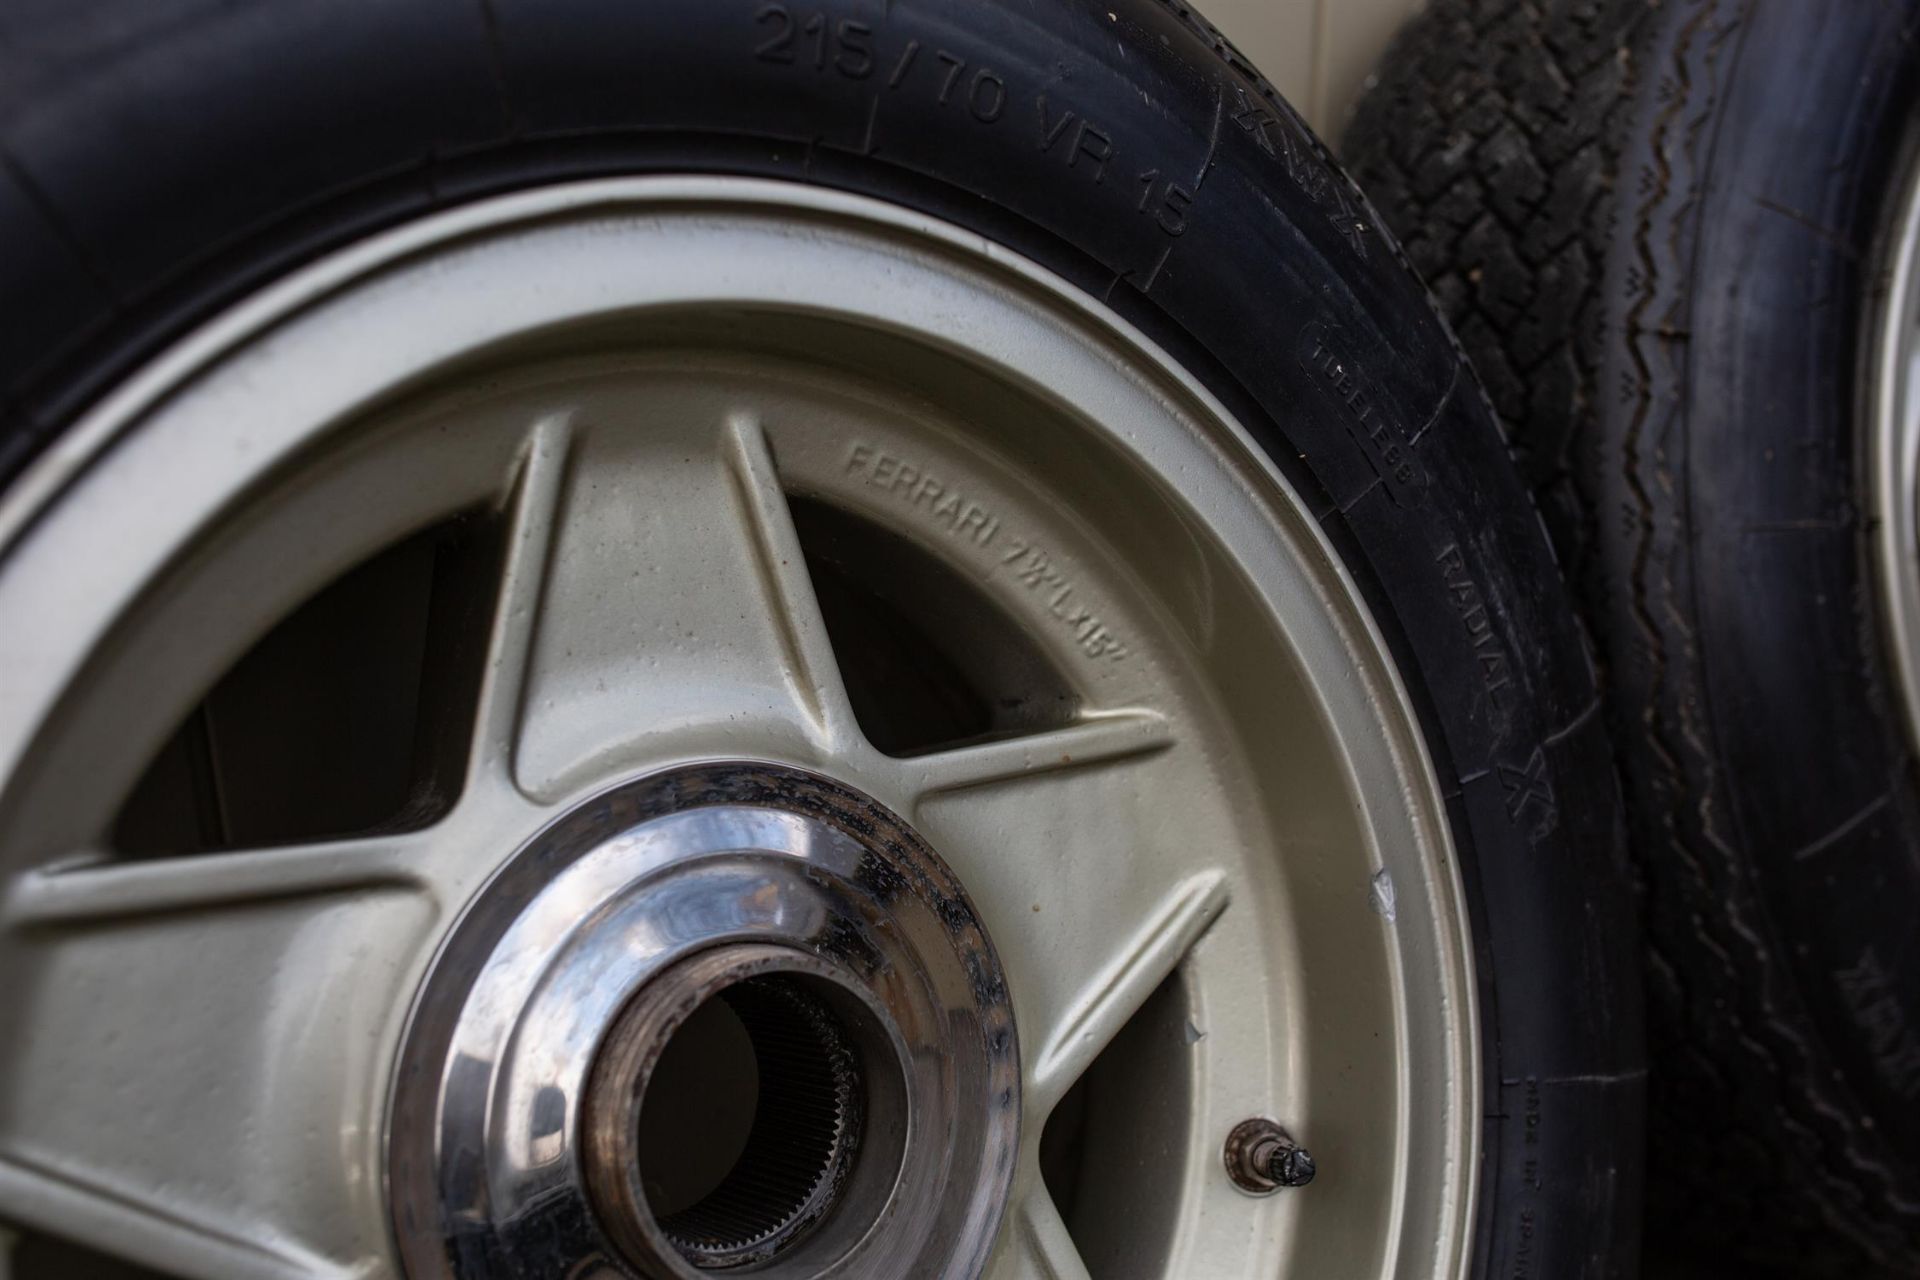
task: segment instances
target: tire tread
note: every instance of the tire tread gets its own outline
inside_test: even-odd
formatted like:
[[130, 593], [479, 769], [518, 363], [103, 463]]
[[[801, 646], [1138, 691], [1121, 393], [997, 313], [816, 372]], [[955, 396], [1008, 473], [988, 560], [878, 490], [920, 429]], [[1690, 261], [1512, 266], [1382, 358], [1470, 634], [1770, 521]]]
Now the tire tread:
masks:
[[1744, 3], [1716, 0], [1649, 6], [1637, 0], [1440, 0], [1400, 36], [1357, 114], [1343, 152], [1434, 289], [1487, 387], [1600, 648], [1644, 899], [1653, 1064], [1649, 1190], [1651, 1233], [1665, 1248], [1753, 1260], [1738, 1273], [1920, 1274], [1920, 1216], [1904, 1171], [1841, 1087], [1772, 936], [1749, 862], [1723, 828], [1729, 779], [1711, 728], [1694, 629], [1686, 485], [1670, 463], [1683, 444], [1690, 257], [1726, 81], [1739, 49]]

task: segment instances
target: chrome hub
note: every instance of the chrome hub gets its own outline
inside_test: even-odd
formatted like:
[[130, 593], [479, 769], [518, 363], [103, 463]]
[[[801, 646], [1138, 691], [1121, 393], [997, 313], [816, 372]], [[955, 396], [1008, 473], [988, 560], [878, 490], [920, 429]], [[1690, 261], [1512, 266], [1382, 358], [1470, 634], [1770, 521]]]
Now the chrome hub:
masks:
[[679, 1277], [755, 1263], [767, 1275], [975, 1275], [986, 1263], [1013, 1176], [1019, 1134], [1020, 1062], [1007, 990], [995, 952], [959, 882], [916, 832], [878, 803], [817, 775], [753, 764], [718, 764], [650, 776], [584, 803], [524, 847], [480, 893], [434, 962], [405, 1036], [390, 1124], [389, 1172], [397, 1233], [410, 1275], [461, 1277], [618, 1273]]

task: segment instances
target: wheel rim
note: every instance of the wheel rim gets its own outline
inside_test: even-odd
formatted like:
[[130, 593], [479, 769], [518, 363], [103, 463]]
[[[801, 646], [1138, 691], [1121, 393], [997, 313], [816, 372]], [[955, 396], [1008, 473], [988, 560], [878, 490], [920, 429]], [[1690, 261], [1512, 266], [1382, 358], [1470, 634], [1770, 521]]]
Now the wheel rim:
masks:
[[1871, 498], [1878, 510], [1873, 541], [1882, 606], [1911, 741], [1920, 742], [1920, 164], [1910, 162], [1891, 236], [1886, 240], [1887, 290], [1875, 319], [1876, 342], [1869, 418], [1868, 455], [1872, 481]]
[[[488, 909], [488, 884], [517, 848], [628, 780], [715, 761], [752, 760], [834, 779], [901, 816], [953, 870], [1003, 962], [1019, 1044], [1019, 1139], [988, 1275], [1100, 1273], [1102, 1237], [1167, 1274], [1459, 1275], [1465, 1267], [1478, 1115], [1470, 952], [1440, 796], [1383, 645], [1310, 515], [1222, 408], [1134, 330], [1060, 281], [970, 234], [860, 198], [743, 179], [647, 179], [558, 187], [469, 207], [341, 254], [236, 310], [155, 364], [71, 434], [0, 506], [0, 671], [0, 841], [11, 1052], [0, 1066], [0, 1217], [83, 1237], [184, 1272], [340, 1274], [389, 1255], [389, 1091], [416, 996], [457, 921]], [[496, 514], [505, 546], [453, 802], [432, 823], [383, 833], [136, 861], [108, 853], [108, 819], [194, 703], [274, 622], [349, 568], [432, 523], [472, 509]], [[913, 551], [879, 574], [1024, 699], [981, 739], [879, 750], [858, 656], [836, 652], [800, 526], [845, 517]], [[1226, 1136], [1250, 1116], [1274, 1116], [1315, 1150], [1314, 1186], [1259, 1199], [1237, 1191], [1221, 1163]], [[913, 595], [927, 565], [978, 595], [957, 611]]]

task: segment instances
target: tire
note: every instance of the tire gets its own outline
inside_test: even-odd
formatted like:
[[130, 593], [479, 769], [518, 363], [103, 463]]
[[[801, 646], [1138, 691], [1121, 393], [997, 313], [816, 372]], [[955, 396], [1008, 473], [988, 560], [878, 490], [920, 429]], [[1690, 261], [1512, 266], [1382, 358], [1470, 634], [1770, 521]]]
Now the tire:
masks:
[[1372, 210], [1282, 100], [1220, 36], [1182, 3], [1133, 0], [1030, 6], [1007, 3], [526, 3], [214, 6], [168, 2], [15, 6], [0, 16], [0, 226], [14, 251], [0, 261], [1, 478], [44, 490], [68, 427], [188, 330], [339, 246], [488, 196], [584, 178], [655, 173], [729, 174], [786, 180], [875, 197], [970, 230], [1060, 275], [1159, 343], [1239, 419], [1309, 502], [1395, 654], [1445, 795], [1475, 931], [1483, 1100], [1474, 1276], [1630, 1276], [1637, 1256], [1643, 1090], [1638, 954], [1610, 757], [1587, 658], [1546, 541], [1458, 347]]
[[1920, 796], [1875, 580], [1867, 390], [1875, 311], [1920, 82], [1913, 6], [1762, 3], [1441, 3], [1400, 37], [1347, 139], [1347, 156], [1433, 286], [1484, 376], [1597, 639], [1645, 892], [1653, 1047], [1650, 1232], [1681, 1247], [1795, 1274], [1914, 1274], [1920, 1267], [1920, 1071], [1913, 1028], [1920, 956], [1909, 944], [1912, 904], [1920, 898]]

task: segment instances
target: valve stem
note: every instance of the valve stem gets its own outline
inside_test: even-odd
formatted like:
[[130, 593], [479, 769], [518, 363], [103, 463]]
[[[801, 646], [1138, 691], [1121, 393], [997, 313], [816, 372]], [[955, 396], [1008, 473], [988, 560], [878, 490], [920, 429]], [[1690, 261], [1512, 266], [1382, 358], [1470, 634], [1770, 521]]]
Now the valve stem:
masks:
[[1284, 1187], [1302, 1187], [1311, 1182], [1316, 1174], [1316, 1165], [1312, 1155], [1275, 1121], [1264, 1118], [1254, 1118], [1242, 1122], [1233, 1129], [1226, 1142], [1224, 1156], [1227, 1172], [1236, 1185], [1252, 1195], [1268, 1195]]

